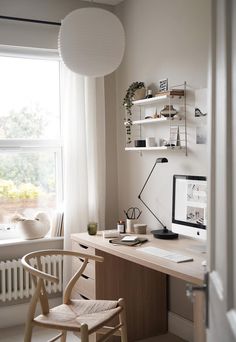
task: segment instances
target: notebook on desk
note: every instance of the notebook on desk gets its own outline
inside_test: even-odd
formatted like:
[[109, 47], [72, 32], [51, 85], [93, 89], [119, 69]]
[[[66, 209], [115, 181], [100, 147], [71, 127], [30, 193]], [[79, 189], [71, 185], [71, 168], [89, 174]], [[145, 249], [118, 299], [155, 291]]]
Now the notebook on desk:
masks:
[[109, 240], [110, 243], [114, 244], [130, 246], [136, 246], [142, 244], [147, 241], [148, 241], [148, 239], [144, 237], [136, 237], [138, 238], [132, 241], [124, 240], [124, 237], [119, 237], [121, 238], [117, 238]]

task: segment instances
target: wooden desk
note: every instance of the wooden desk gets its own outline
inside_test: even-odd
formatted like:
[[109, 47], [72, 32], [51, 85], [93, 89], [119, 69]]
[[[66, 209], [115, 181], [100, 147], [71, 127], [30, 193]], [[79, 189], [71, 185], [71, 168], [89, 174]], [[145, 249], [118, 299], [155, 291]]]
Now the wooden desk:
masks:
[[[181, 238], [177, 240], [162, 240], [156, 239], [151, 235], [147, 235], [149, 241], [139, 247], [117, 246], [111, 244], [108, 239], [103, 239], [101, 231], [95, 236], [90, 236], [86, 233], [73, 234], [71, 237], [72, 241], [72, 248], [77, 251], [95, 254], [103, 256], [105, 259], [104, 263], [95, 266], [91, 264], [83, 277], [79, 280], [77, 288], [75, 290], [75, 295], [83, 298], [114, 299], [121, 297], [125, 298], [127, 307], [128, 337], [129, 342], [131, 342], [157, 335], [163, 334], [168, 331], [167, 320], [167, 276], [169, 275], [193, 284], [199, 285], [203, 285], [203, 269], [201, 264], [205, 257], [205, 255], [193, 250], [192, 247], [200, 245], [198, 241], [193, 240], [186, 238]], [[191, 256], [195, 261], [176, 264], [178, 263], [144, 253], [138, 250], [145, 246], [153, 246]], [[72, 268], [77, 268], [79, 264], [74, 264]], [[196, 322], [197, 329], [199, 330], [199, 322]]]

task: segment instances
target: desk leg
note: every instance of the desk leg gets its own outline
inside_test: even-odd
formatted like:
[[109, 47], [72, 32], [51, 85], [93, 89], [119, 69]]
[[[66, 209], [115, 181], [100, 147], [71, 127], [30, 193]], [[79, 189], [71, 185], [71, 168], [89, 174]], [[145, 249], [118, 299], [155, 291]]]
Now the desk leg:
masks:
[[206, 341], [206, 337], [205, 322], [204, 323], [205, 317], [205, 295], [203, 292], [197, 291], [194, 294], [193, 312], [194, 326], [194, 342], [204, 342]]
[[167, 332], [167, 304], [166, 275], [156, 271], [115, 256], [96, 250], [96, 254], [104, 257], [104, 262], [96, 265], [96, 299], [113, 299], [124, 298], [126, 303], [128, 341], [132, 342], [165, 333]]

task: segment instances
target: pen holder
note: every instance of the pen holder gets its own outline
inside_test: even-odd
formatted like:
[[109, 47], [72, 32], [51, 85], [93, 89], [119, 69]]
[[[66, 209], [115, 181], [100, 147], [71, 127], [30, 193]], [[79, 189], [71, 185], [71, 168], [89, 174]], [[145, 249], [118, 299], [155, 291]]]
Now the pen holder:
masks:
[[126, 233], [133, 233], [134, 231], [134, 224], [138, 223], [137, 222], [137, 220], [135, 219], [127, 219], [126, 222]]

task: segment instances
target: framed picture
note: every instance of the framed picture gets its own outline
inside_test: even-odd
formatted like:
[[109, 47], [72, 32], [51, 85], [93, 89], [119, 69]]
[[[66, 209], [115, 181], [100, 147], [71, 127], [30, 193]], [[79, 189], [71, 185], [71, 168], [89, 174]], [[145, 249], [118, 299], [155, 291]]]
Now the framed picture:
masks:
[[206, 126], [199, 126], [197, 127], [196, 128], [196, 144], [206, 144], [207, 142], [207, 131]]
[[159, 81], [159, 90], [160, 92], [165, 91], [169, 90], [168, 89], [168, 78], [164, 79]]

